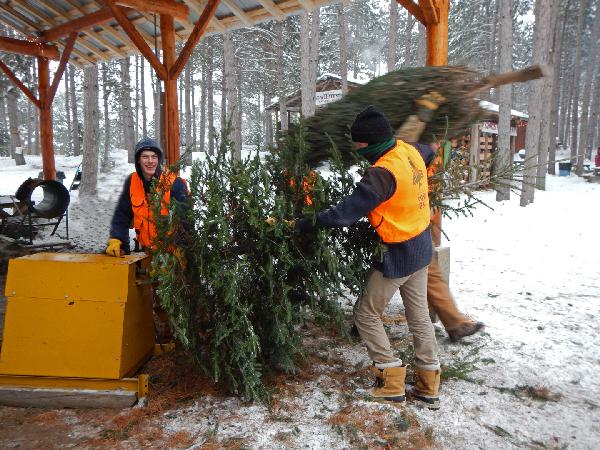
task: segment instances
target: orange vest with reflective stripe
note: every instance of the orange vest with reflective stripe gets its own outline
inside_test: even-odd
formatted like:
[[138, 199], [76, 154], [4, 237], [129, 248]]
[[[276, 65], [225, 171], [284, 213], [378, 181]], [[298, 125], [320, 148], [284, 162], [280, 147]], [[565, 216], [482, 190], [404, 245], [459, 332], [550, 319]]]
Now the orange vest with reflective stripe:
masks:
[[[149, 202], [141, 179], [137, 172], [134, 172], [131, 177], [130, 190], [130, 196], [133, 213], [133, 227], [136, 232], [138, 241], [142, 247], [152, 248], [152, 242], [156, 236], [156, 230], [154, 222], [152, 207]], [[171, 187], [176, 178], [174, 173], [162, 172], [157, 190], [164, 192], [161, 204], [161, 215], [168, 215], [168, 206], [170, 202], [171, 191]]]
[[397, 140], [396, 146], [378, 159], [373, 166], [385, 168], [392, 173], [396, 182], [396, 189], [393, 195], [370, 212], [368, 218], [371, 224], [385, 243], [398, 243], [406, 241], [420, 234], [428, 228], [430, 221], [430, 215], [428, 195], [427, 170], [422, 157], [415, 147], [406, 143], [401, 140]]

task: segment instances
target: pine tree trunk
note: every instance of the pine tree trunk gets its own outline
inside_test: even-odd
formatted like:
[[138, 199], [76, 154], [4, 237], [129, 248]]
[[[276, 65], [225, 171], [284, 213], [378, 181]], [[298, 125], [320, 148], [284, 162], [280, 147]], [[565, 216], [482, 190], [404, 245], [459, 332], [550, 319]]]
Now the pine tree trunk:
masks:
[[[523, 181], [520, 202], [520, 206], [526, 206], [534, 201], [534, 197], [536, 168], [538, 163], [542, 114], [542, 105], [540, 101], [543, 93], [543, 80], [538, 80], [529, 81], [529, 118], [526, 137], [526, 154]], [[544, 64], [547, 60], [548, 47], [547, 42], [547, 36], [549, 35], [552, 9], [552, 0], [536, 0], [535, 9], [534, 41], [533, 56], [533, 64]]]
[[63, 77], [64, 88], [65, 98], [65, 110], [67, 129], [67, 136], [65, 142], [65, 146], [66, 154], [72, 155], [73, 149], [72, 141], [71, 139], [73, 135], [72, 129], [71, 116], [71, 108], [69, 98], [69, 78], [68, 73], [65, 73]]
[[412, 34], [414, 26], [415, 19], [413, 15], [407, 12], [407, 18], [405, 31], [404, 46], [404, 58], [403, 67], [406, 68], [412, 66]]
[[320, 8], [316, 7], [311, 14], [311, 27], [310, 48], [309, 61], [310, 59], [309, 70], [309, 75], [310, 79], [309, 86], [309, 96], [312, 100], [309, 105], [310, 107], [310, 116], [314, 115], [316, 108], [316, 84], [318, 67], [319, 49], [320, 12]]
[[571, 118], [571, 160], [574, 164], [577, 159], [579, 122], [579, 100], [581, 68], [581, 49], [583, 36], [583, 32], [585, 25], [585, 15], [589, 7], [590, 0], [582, 0], [577, 29], [577, 41], [575, 45], [576, 52], [575, 54], [573, 76], [573, 86]]
[[[512, 153], [510, 147], [510, 134], [512, 98], [512, 85], [508, 84], [499, 87], [499, 111], [498, 134], [498, 154], [497, 167], [501, 172], [512, 164]], [[508, 72], [512, 70], [512, 43], [513, 39], [512, 20], [512, 0], [499, 0], [500, 40], [499, 69], [500, 73]], [[497, 189], [496, 198], [497, 201], [502, 201], [510, 199], [510, 190], [509, 186], [502, 186]]]
[[[555, 146], [555, 143], [551, 143], [550, 137], [551, 131], [551, 107], [542, 107], [541, 112], [540, 138], [538, 164], [536, 170], [536, 188], [540, 190], [545, 190], [546, 184], [546, 175], [548, 168], [548, 163], [550, 148]], [[559, 0], [553, 0], [550, 24], [551, 35], [545, 38], [548, 40], [548, 54], [546, 64], [551, 74], [553, 70], [556, 40], [559, 31], [556, 25], [559, 11], [560, 9]], [[543, 78], [542, 105], [552, 105], [553, 77], [549, 76]]]
[[[196, 84], [192, 78], [191, 95], [191, 119], [192, 141], [194, 145], [195, 150], [200, 151], [204, 151], [205, 146], [203, 142], [198, 142], [197, 132], [198, 126], [197, 108], [196, 93]], [[202, 96], [202, 90], [205, 89], [204, 78], [202, 78], [201, 85], [201, 98]], [[204, 72], [204, 62], [202, 62], [202, 67], [201, 72]], [[201, 73], [201, 77], [205, 76]], [[204, 121], [206, 120], [204, 115]]]
[[78, 113], [78, 109], [76, 93], [75, 74], [75, 68], [69, 65], [68, 73], [69, 71], [70, 83], [71, 109], [73, 121], [73, 133], [72, 137], [73, 147], [73, 155], [77, 156], [81, 155], [80, 128]]
[[[286, 107], [285, 82], [284, 83], [285, 71], [283, 66], [281, 69], [277, 71], [277, 93], [279, 100], [279, 119], [280, 121], [279, 130], [282, 133], [288, 130], [288, 116]], [[277, 44], [276, 42], [277, 61], [283, 61], [285, 44], [283, 30], [283, 26], [282, 22], [277, 22], [275, 26], [276, 28], [276, 36]]]
[[570, 134], [571, 112], [573, 87], [572, 72], [570, 71], [566, 73], [569, 75], [566, 81], [566, 88], [564, 89], [566, 92], [564, 100], [564, 118], [562, 126], [562, 130], [563, 138], [561, 141], [566, 146], [570, 146], [571, 139]]
[[96, 196], [97, 188], [98, 157], [99, 149], [99, 118], [98, 95], [98, 69], [96, 65], [87, 65], [84, 70], [84, 84], [83, 88], [84, 96], [84, 138], [82, 168], [82, 179], [80, 189], [80, 196]]
[[240, 106], [238, 103], [237, 83], [236, 76], [237, 66], [234, 53], [232, 32], [227, 30], [224, 34], [224, 55], [225, 73], [224, 71], [226, 105], [225, 109], [226, 113], [226, 120], [229, 125], [229, 131], [228, 138], [233, 142], [232, 151], [232, 156], [234, 159], [241, 160], [241, 138], [240, 140], [241, 129], [239, 120]]
[[[227, 127], [228, 119], [227, 114], [227, 93], [225, 71], [225, 61], [223, 56], [223, 63], [221, 73], [221, 99], [220, 122], [220, 130], [222, 135]], [[223, 43], [225, 47], [225, 42], [223, 42]]]
[[312, 78], [310, 75], [310, 43], [309, 14], [303, 9], [299, 16], [300, 20], [300, 70], [301, 92], [301, 110], [304, 117], [311, 117], [311, 103], [315, 103], [315, 99], [310, 97], [311, 92], [310, 85]]
[[[34, 122], [28, 118], [31, 118], [33, 114], [33, 105], [31, 101], [27, 101], [27, 114], [26, 119], [27, 127], [27, 142], [26, 149], [24, 150], [26, 154], [31, 155], [35, 153], [32, 147]], [[32, 74], [33, 67], [30, 67], [27, 72], [27, 77], [26, 84], [31, 85], [33, 77]], [[61, 153], [61, 145], [57, 153]]]
[[600, 77], [596, 76], [594, 83], [592, 102], [590, 109], [590, 113], [588, 138], [588, 146], [592, 149], [597, 148], [600, 144]]
[[[7, 123], [6, 114], [6, 103], [5, 96], [6, 88], [0, 81], [0, 155], [5, 156], [10, 154], [10, 148], [8, 127]], [[6, 144], [3, 143], [6, 142]]]
[[184, 85], [185, 115], [185, 147], [186, 151], [190, 151], [190, 160], [191, 162], [192, 140], [192, 121], [191, 100], [192, 78], [192, 65], [191, 61], [188, 61], [188, 65], [187, 63], [184, 70]]
[[160, 101], [161, 93], [161, 84], [159, 78], [155, 74], [151, 74], [151, 78], [153, 90], [153, 117], [154, 129], [153, 131], [155, 139], [162, 144], [162, 133], [161, 100]]
[[26, 164], [23, 154], [23, 151], [19, 129], [18, 114], [18, 104], [17, 106], [18, 93], [16, 88], [10, 88], [7, 94], [7, 100], [8, 116], [10, 136], [10, 150], [12, 158], [14, 159], [17, 166], [24, 165]]
[[346, 95], [348, 91], [348, 31], [347, 16], [345, 10], [345, 4], [343, 2], [338, 5], [338, 23], [339, 45], [340, 73], [342, 88], [342, 95]]
[[108, 69], [109, 71], [108, 63], [103, 63], [102, 66], [103, 102], [104, 132], [104, 142], [103, 153], [101, 161], [101, 173], [107, 173], [110, 169], [110, 146], [111, 132], [109, 110], [109, 100], [110, 90], [108, 84]]
[[554, 64], [553, 65], [552, 78], [553, 76], [551, 97], [552, 103], [550, 118], [550, 130], [551, 144], [549, 149], [547, 173], [555, 176], [557, 140], [560, 136], [559, 121], [559, 109], [560, 75], [562, 64], [562, 58], [563, 48], [562, 44], [566, 23], [566, 18], [571, 0], [568, 0], [566, 7], [561, 9], [559, 17], [555, 24], [555, 37], [554, 50], [552, 56]]
[[145, 59], [143, 56], [140, 61], [140, 79], [141, 101], [142, 125], [142, 137], [148, 137], [147, 118], [146, 104], [145, 93]]
[[390, 0], [389, 11], [390, 20], [389, 18], [388, 41], [387, 64], [387, 71], [389, 72], [395, 70], [396, 66], [397, 57], [396, 52], [398, 29], [398, 4], [396, 0]]
[[215, 138], [214, 115], [214, 99], [213, 72], [213, 54], [212, 45], [214, 41], [211, 37], [207, 44], [206, 65], [207, 63], [206, 78], [206, 103], [207, 119], [206, 128], [208, 135], [208, 153], [212, 156], [215, 152]]
[[123, 128], [122, 129], [122, 140], [121, 142], [122, 148], [128, 150], [128, 163], [134, 163], [135, 145], [135, 138], [133, 118], [132, 112], [131, 97], [130, 66], [129, 57], [120, 60], [121, 76], [121, 115]]
[[135, 82], [133, 87], [134, 93], [135, 91], [134, 104], [134, 142], [139, 141], [139, 118], [140, 100], [139, 89], [140, 81], [139, 72], [139, 59], [144, 57], [134, 55], [135, 69]]
[[[207, 100], [207, 85], [206, 81], [207, 75], [207, 65], [206, 61], [207, 45], [205, 44], [202, 49], [201, 79], [200, 100], [200, 117], [199, 124], [194, 117], [193, 122], [195, 124], [200, 126], [198, 143], [200, 152], [206, 152], [206, 134], [207, 110], [206, 106]], [[194, 100], [193, 104], [194, 116], [195, 117], [196, 106]], [[195, 131], [198, 126], [194, 126]], [[194, 87], [191, 91], [194, 92]]]
[[426, 65], [427, 52], [426, 37], [426, 29], [419, 21], [418, 25], [418, 29], [419, 35], [418, 33], [417, 54], [417, 59], [416, 64], [419, 68]]
[[597, 9], [592, 28], [591, 38], [588, 55], [583, 93], [583, 103], [581, 113], [581, 122], [580, 135], [577, 156], [576, 174], [580, 176], [583, 175], [583, 163], [586, 155], [591, 155], [591, 150], [588, 146], [588, 133], [589, 115], [590, 101], [592, 90], [592, 84], [595, 74], [597, 78], [599, 73], [597, 68], [598, 42], [600, 35], [600, 10]]

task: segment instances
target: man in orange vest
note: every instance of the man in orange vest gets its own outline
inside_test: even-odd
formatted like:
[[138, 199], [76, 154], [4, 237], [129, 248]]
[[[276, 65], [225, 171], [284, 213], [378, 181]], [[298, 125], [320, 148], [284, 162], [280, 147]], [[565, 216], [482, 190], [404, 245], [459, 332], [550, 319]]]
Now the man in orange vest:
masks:
[[151, 189], [153, 180], [158, 180], [160, 191], [164, 191], [161, 212], [165, 216], [168, 212], [168, 206], [173, 198], [183, 205], [187, 205], [188, 190], [185, 181], [173, 173], [162, 170], [163, 152], [157, 142], [149, 138], [144, 138], [137, 143], [135, 150], [135, 171], [126, 180], [111, 221], [110, 236], [106, 250], [106, 254], [117, 257], [130, 252], [129, 228], [134, 228], [137, 236], [137, 240], [144, 250], [148, 251], [152, 249], [156, 233], [150, 201], [152, 196]]
[[439, 409], [440, 368], [437, 343], [427, 304], [427, 275], [433, 252], [430, 228], [430, 212], [428, 196], [427, 167], [434, 158], [434, 152], [428, 145], [410, 144], [394, 137], [392, 128], [383, 113], [373, 105], [358, 114], [351, 128], [352, 139], [356, 144], [358, 153], [368, 159], [371, 164], [351, 194], [340, 201], [337, 205], [317, 214], [315, 223], [307, 219], [297, 221], [296, 228], [302, 232], [321, 227], [347, 227], [366, 215], [387, 248], [381, 261], [374, 262], [365, 292], [355, 306], [354, 317], [355, 324], [373, 362], [370, 370], [375, 374], [377, 385], [372, 394], [376, 399], [397, 402], [405, 401], [405, 385], [406, 367], [392, 350], [381, 317], [392, 296], [399, 290], [405, 307], [408, 324], [413, 336], [416, 358], [417, 382], [411, 392], [413, 398], [425, 403], [431, 409]]

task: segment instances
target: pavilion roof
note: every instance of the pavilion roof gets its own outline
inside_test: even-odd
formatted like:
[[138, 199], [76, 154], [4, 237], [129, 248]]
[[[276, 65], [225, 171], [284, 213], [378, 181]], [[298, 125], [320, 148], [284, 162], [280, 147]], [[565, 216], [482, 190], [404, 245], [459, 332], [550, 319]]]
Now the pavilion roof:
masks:
[[[57, 44], [60, 50], [68, 45], [66, 34], [60, 32], [69, 24], [76, 27], [83, 23], [84, 19], [103, 15], [107, 18], [100, 23], [80, 29], [69, 62], [79, 67], [90, 64], [122, 58], [139, 52], [102, 0], [0, 0], [0, 22], [20, 33], [24, 39], [34, 40], [44, 36], [57, 37], [43, 42], [49, 44]], [[335, 2], [337, 0], [221, 0], [214, 15], [210, 20], [204, 36], [242, 27], [251, 27], [256, 24], [274, 19], [278, 20], [305, 10], [309, 11], [316, 7]], [[152, 4], [155, 0], [114, 0], [134, 25], [144, 40], [152, 49], [161, 47], [160, 26], [159, 14], [141, 11], [144, 3]], [[175, 18], [175, 39], [184, 42], [192, 32], [204, 9], [207, 4], [205, 0], [168, 0], [178, 12]]]

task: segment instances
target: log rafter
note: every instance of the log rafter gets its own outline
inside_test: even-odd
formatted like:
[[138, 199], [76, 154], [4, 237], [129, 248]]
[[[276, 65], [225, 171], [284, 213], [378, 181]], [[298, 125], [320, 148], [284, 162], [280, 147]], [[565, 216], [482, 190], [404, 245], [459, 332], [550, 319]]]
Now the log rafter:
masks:
[[438, 9], [433, 0], [419, 0], [419, 5], [425, 19], [427, 25], [438, 24], [439, 22], [439, 13]]
[[402, 6], [420, 22], [425, 26], [427, 26], [427, 23], [421, 7], [412, 0], [396, 0], [398, 4]]

